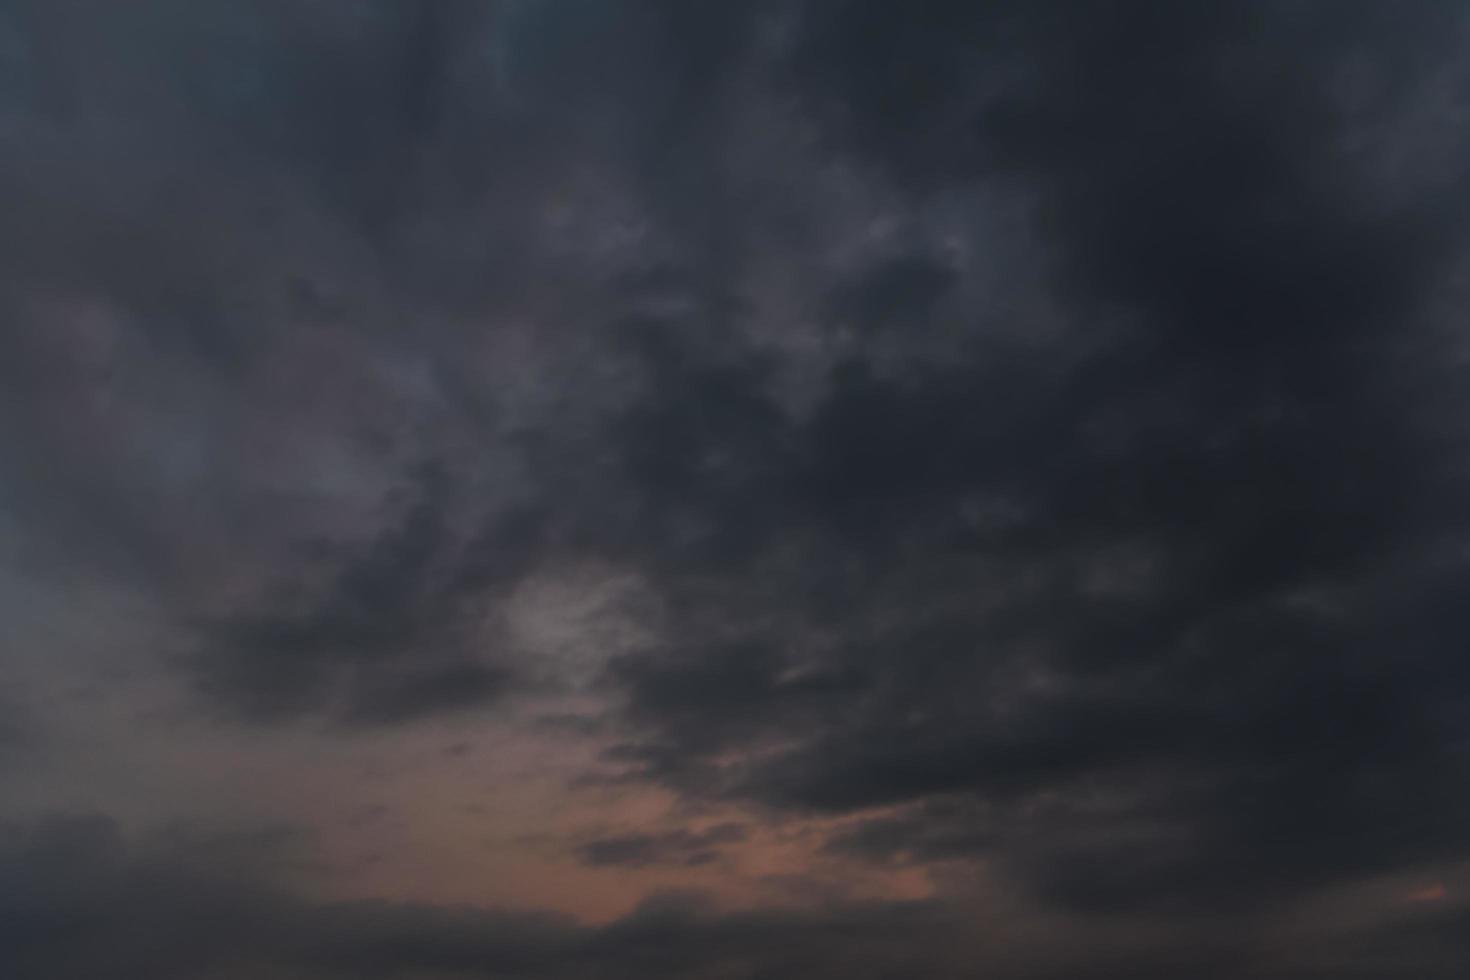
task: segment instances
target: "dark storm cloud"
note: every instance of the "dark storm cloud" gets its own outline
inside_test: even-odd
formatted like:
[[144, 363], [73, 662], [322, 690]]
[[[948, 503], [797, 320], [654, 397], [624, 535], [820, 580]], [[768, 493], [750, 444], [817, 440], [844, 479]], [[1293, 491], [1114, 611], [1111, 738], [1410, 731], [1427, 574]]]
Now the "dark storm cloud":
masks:
[[[184, 631], [182, 665], [213, 705], [259, 722], [314, 716], [364, 727], [496, 706], [538, 673], [537, 651], [503, 651], [495, 614], [519, 584], [585, 559], [633, 574], [658, 598], [647, 643], [613, 657], [595, 692], [616, 706], [589, 727], [623, 734], [607, 761], [686, 797], [846, 819], [825, 854], [949, 870], [971, 863], [1058, 916], [1199, 927], [1200, 947], [1131, 958], [1125, 975], [1310, 976], [1332, 968], [1257, 961], [1233, 932], [1328, 889], [1470, 858], [1470, 674], [1464, 664], [1468, 460], [1463, 330], [1454, 320], [1465, 262], [1464, 14], [1444, 3], [812, 3], [765, 5], [526, 3], [16, 5], [1, 22], [0, 71], [18, 81], [0, 105], [3, 282], [5, 503], [69, 564], [141, 577]], [[597, 933], [407, 908], [316, 910], [230, 891], [204, 904], [242, 927], [177, 955], [210, 957], [241, 943], [304, 969], [410, 971], [576, 972], [589, 949], [635, 975], [832, 969], [857, 927], [828, 919], [671, 917], [655, 908]], [[677, 829], [587, 842], [580, 856], [595, 865], [697, 864], [720, 842]], [[42, 963], [47, 938], [109, 919], [72, 895], [16, 933]], [[888, 908], [865, 921], [899, 958], [912, 936]], [[1451, 975], [1457, 953], [1426, 938], [1416, 975]], [[165, 887], [135, 914], [189, 917], [190, 906]], [[1363, 975], [1403, 975], [1386, 939], [1364, 957]], [[109, 847], [78, 837], [58, 849], [115, 868]], [[1017, 975], [1119, 975], [1108, 961]], [[101, 891], [131, 898], [138, 871], [122, 870]]]
[[235, 977], [262, 975], [301, 977], [505, 976], [528, 977], [766, 976], [798, 969], [836, 976], [874, 976], [908, 963], [919, 975], [957, 976], [930, 956], [905, 948], [908, 937], [945, 931], [944, 924], [926, 923], [921, 909], [896, 906], [846, 909], [814, 914], [777, 912], [719, 916], [684, 896], [655, 900], [605, 928], [587, 928], [554, 916], [387, 903], [311, 903], [267, 882], [211, 870], [127, 846], [109, 820], [67, 816], [12, 830], [0, 858], [0, 966], [17, 979]]
[[466, 622], [465, 601], [472, 585], [485, 585], [495, 576], [488, 564], [459, 557], [446, 570], [444, 553], [453, 546], [444, 497], [444, 475], [432, 465], [421, 467], [412, 479], [399, 523], [385, 527], [363, 553], [342, 559], [315, 596], [287, 595], [259, 610], [239, 611], [202, 625], [203, 647], [194, 659], [206, 691], [247, 716], [262, 719], [333, 710], [352, 723], [383, 725], [450, 710], [480, 706], [500, 696], [509, 681], [509, 669], [479, 660], [473, 621]]
[[459, 912], [374, 904], [313, 906], [287, 895], [270, 884], [179, 862], [170, 855], [140, 855], [125, 845], [111, 823], [99, 817], [51, 819], [9, 838], [0, 865], [0, 899], [7, 912], [0, 934], [0, 961], [10, 976], [42, 979], [79, 977], [242, 977], [261, 971], [306, 977], [423, 975], [469, 969], [504, 975], [543, 975], [576, 934], [571, 925], [550, 917]]
[[603, 927], [585, 927], [552, 915], [380, 902], [318, 902], [304, 899], [259, 873], [202, 864], [182, 852], [129, 844], [105, 818], [72, 816], [10, 827], [0, 857], [0, 964], [9, 976], [34, 980], [70, 978], [241, 978], [265, 974], [300, 978], [486, 976], [538, 978], [727, 977], [964, 977], [979, 969], [1003, 980], [1104, 976], [1312, 977], [1316, 976], [1452, 978], [1467, 964], [1453, 930], [1464, 923], [1459, 905], [1365, 932], [1292, 955], [1253, 938], [1230, 946], [1204, 932], [1157, 940], [1101, 942], [1084, 931], [1055, 933], [1046, 944], [1020, 933], [993, 933], [930, 903], [856, 905], [806, 911], [772, 909], [721, 914], [688, 894], [656, 895], [627, 916]]
[[[104, 3], [16, 4], [4, 13], [6, 69], [20, 80], [4, 107], [6, 229], [0, 303], [4, 307], [6, 503], [44, 545], [37, 553], [70, 572], [97, 567], [155, 592], [198, 630], [186, 661], [204, 689], [239, 714], [265, 719], [325, 711], [359, 724], [392, 723], [496, 699], [508, 675], [465, 635], [476, 595], [524, 569], [543, 521], [536, 508], [505, 499], [509, 423], [485, 421], [495, 385], [460, 368], [465, 339], [443, 321], [470, 308], [493, 329], [548, 280], [567, 281], [570, 270], [523, 262], [557, 187], [555, 173], [585, 165], [572, 150], [588, 127], [573, 119], [549, 132], [527, 114], [532, 97], [575, 102], [577, 93], [541, 93], [527, 76], [574, 55], [578, 18], [519, 15], [515, 4], [145, 4], [124, 12]], [[448, 443], [456, 455], [451, 478], [414, 475]], [[546, 48], [530, 65], [504, 48], [519, 31]], [[465, 499], [488, 471], [496, 485], [477, 502]], [[218, 600], [243, 579], [245, 600]]]
[[643, 866], [661, 864], [692, 866], [709, 863], [718, 859], [721, 845], [742, 841], [748, 833], [742, 825], [735, 823], [723, 823], [698, 831], [681, 829], [660, 833], [634, 833], [596, 838], [580, 846], [577, 853], [582, 860], [593, 866]]
[[[641, 377], [659, 375], [606, 321], [650, 303], [716, 295], [726, 227], [706, 208], [713, 164], [727, 140], [699, 107], [722, 103], [748, 32], [747, 17], [639, 2], [616, 14], [599, 5], [523, 3], [146, 4], [128, 11], [82, 1], [15, 5], [4, 13], [4, 69], [18, 81], [3, 108], [6, 157], [0, 189], [13, 217], [2, 240], [4, 331], [6, 498], [51, 564], [135, 582], [195, 630], [181, 663], [234, 714], [263, 719], [325, 713], [358, 724], [394, 723], [497, 700], [511, 672], [473, 631], [503, 586], [550, 558], [558, 541], [625, 544], [642, 530], [622, 517], [653, 506], [643, 483], [610, 485], [599, 428]], [[673, 287], [649, 299], [621, 284], [665, 270]], [[425, 459], [446, 459], [437, 489], [412, 474]]]
[[[627, 460], [660, 507], [705, 535], [648, 536], [687, 615], [665, 648], [625, 658], [613, 670], [647, 739], [617, 754], [682, 789], [836, 812], [970, 794], [999, 808], [992, 830], [917, 816], [905, 848], [922, 853], [972, 839], [1047, 901], [1090, 909], [1262, 903], [1337, 879], [1458, 859], [1468, 852], [1464, 711], [1468, 692], [1456, 650], [1470, 623], [1438, 598], [1463, 575], [1464, 426], [1433, 415], [1459, 381], [1428, 307], [1462, 253], [1462, 134], [1437, 134], [1459, 165], [1448, 178], [1394, 184], [1345, 148], [1372, 140], [1460, 54], [1458, 20], [1439, 6], [1415, 6], [1407, 17], [1368, 5], [1063, 5], [1035, 10], [811, 4], [797, 32], [795, 81], [839, 144], [887, 169], [916, 196], [997, 180], [1034, 195], [1053, 292], [1076, 327], [1058, 350], [1005, 344], [976, 333], [968, 350], [939, 366], [897, 370], [857, 353], [836, 365], [823, 398], [803, 421], [779, 415], [759, 362], [686, 391], [672, 384], [627, 438]], [[870, 319], [918, 335], [951, 280], [922, 251], [844, 287]], [[1350, 69], [1369, 81], [1371, 107], [1341, 105], [1331, 86]], [[878, 823], [855, 846], [892, 852], [906, 827]], [[1025, 825], [1040, 798], [1053, 808], [1043, 832]], [[692, 468], [699, 445], [726, 466]], [[840, 689], [801, 680], [841, 677]]]
[[9, 699], [0, 699], [0, 767], [4, 767], [13, 760], [15, 754], [26, 746], [32, 721], [23, 710]]
[[996, 842], [993, 817], [984, 806], [976, 806], [971, 801], [935, 798], [915, 806], [912, 811], [864, 819], [831, 835], [826, 842], [825, 848], [833, 853], [855, 856], [871, 861], [925, 863], [957, 858], [975, 858], [992, 849]]

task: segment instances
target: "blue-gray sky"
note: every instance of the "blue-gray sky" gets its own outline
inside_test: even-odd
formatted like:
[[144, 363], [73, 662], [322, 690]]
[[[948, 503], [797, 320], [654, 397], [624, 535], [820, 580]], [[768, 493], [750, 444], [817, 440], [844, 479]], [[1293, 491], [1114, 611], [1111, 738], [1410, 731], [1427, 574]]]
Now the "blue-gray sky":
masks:
[[0, 976], [37, 980], [920, 977], [1448, 980], [1470, 972], [1470, 417], [1470, 18], [1462, 5], [1428, 0], [929, 2], [874, 0], [7, 0], [0, 9]]

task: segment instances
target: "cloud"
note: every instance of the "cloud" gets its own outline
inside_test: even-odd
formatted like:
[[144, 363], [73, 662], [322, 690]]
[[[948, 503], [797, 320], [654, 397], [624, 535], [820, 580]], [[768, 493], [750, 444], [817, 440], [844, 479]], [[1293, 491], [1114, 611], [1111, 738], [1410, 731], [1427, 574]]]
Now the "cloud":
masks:
[[[743, 808], [745, 821], [823, 821], [825, 857], [993, 879], [1010, 904], [1090, 930], [1196, 929], [1198, 945], [1115, 950], [1139, 974], [1294, 975], [1230, 929], [1374, 877], [1430, 870], [1470, 856], [1470, 677], [1463, 666], [1467, 443], [1462, 306], [1464, 16], [1448, 4], [1068, 4], [1000, 9], [936, 0], [918, 9], [853, 0], [691, 10], [678, 3], [186, 4], [159, 1], [123, 18], [104, 4], [21, 4], [1, 17], [0, 73], [19, 80], [0, 108], [0, 203], [17, 217], [0, 236], [0, 405], [5, 501], [48, 562], [144, 591], [175, 629], [166, 657], [208, 711], [263, 726], [315, 719], [347, 732], [499, 710], [522, 696], [586, 696], [577, 716], [605, 767], [691, 803]], [[244, 948], [298, 971], [578, 974], [598, 955], [631, 974], [886, 969], [931, 935], [895, 910], [673, 916], [657, 905], [608, 928], [407, 906], [326, 905], [194, 879], [133, 903], [151, 876], [96, 830], [70, 826], [13, 854], [17, 869], [81, 854], [103, 900], [10, 898], [35, 922], [10, 939], [33, 972], [76, 929], [55, 974], [196, 975]], [[515, 630], [513, 597], [528, 583], [585, 582], [587, 567], [636, 584], [639, 600], [569, 678], [550, 649], [558, 630]], [[583, 862], [617, 868], [708, 863], [723, 842], [708, 830], [657, 827], [575, 844]], [[150, 937], [195, 914], [193, 889], [225, 932], [202, 931], [149, 973]], [[1429, 941], [1416, 975], [1448, 974], [1455, 956]], [[1064, 976], [1115, 969], [1098, 944]], [[1360, 969], [1395, 976], [1387, 938]]]
[[66, 978], [290, 976], [302, 978], [495, 975], [534, 978], [686, 976], [757, 977], [801, 972], [816, 976], [967, 976], [978, 968], [993, 976], [1023, 980], [1061, 976], [1171, 976], [1182, 970], [1210, 977], [1399, 976], [1410, 966], [1430, 978], [1455, 976], [1465, 961], [1453, 931], [1463, 914], [1458, 906], [1356, 935], [1345, 948], [1332, 944], [1311, 946], [1297, 960], [1266, 944], [1257, 952], [1212, 932], [1185, 929], [1176, 937], [1107, 943], [1081, 929], [1043, 943], [1029, 927], [991, 932], [970, 913], [929, 903], [849, 905], [816, 910], [768, 909], [722, 913], [684, 894], [656, 896], [622, 919], [596, 928], [544, 913], [495, 911], [390, 902], [327, 902], [304, 899], [265, 876], [226, 872], [178, 851], [129, 844], [107, 818], [67, 815], [12, 829], [0, 859], [0, 962], [10, 975], [43, 980]]
[[247, 716], [261, 719], [328, 710], [354, 724], [383, 724], [491, 702], [507, 688], [509, 668], [484, 661], [473, 615], [463, 608], [471, 573], [488, 581], [495, 573], [483, 562], [468, 564], [461, 558], [445, 569], [445, 552], [459, 544], [450, 535], [442, 474], [431, 465], [416, 473], [400, 523], [384, 528], [364, 552], [341, 559], [318, 594], [303, 600], [290, 593], [265, 608], [233, 611], [200, 624], [201, 643], [195, 661], [204, 691]]
[[[390, 4], [150, 4], [121, 20], [104, 5], [77, 1], [65, 9], [23, 3], [4, 15], [6, 69], [20, 79], [0, 133], [10, 149], [0, 191], [28, 232], [1, 241], [7, 375], [4, 496], [49, 564], [137, 587], [179, 622], [194, 655], [176, 658], [230, 714], [258, 719], [322, 715], [361, 724], [394, 723], [498, 700], [512, 671], [468, 633], [493, 616], [497, 593], [562, 548], [600, 533], [596, 503], [583, 513], [579, 492], [599, 496], [597, 460], [584, 460], [628, 381], [617, 376], [622, 342], [601, 337], [602, 317], [639, 302], [621, 284], [665, 263], [666, 226], [695, 222], [696, 206], [651, 200], [644, 183], [663, 167], [646, 144], [693, 129], [687, 110], [661, 96], [717, 83], [733, 39], [719, 23], [658, 5], [630, 8], [627, 19], [528, 4], [445, 4], [407, 13]], [[647, 50], [648, 57], [606, 58], [600, 43]], [[638, 136], [631, 147], [603, 124], [613, 116]], [[587, 17], [609, 28], [600, 42]]]
[[211, 874], [208, 868], [173, 862], [166, 853], [148, 856], [125, 844], [108, 820], [91, 817], [51, 818], [10, 837], [0, 862], [0, 901], [7, 913], [0, 934], [0, 960], [9, 975], [44, 980], [75, 977], [242, 977], [262, 973], [303, 978], [490, 975], [526, 977], [755, 976], [804, 964], [857, 969], [857, 976], [878, 976], [876, 965], [862, 966], [859, 951], [876, 952], [890, 965], [914, 958], [893, 942], [921, 924], [909, 911], [878, 907], [809, 915], [777, 912], [721, 917], [685, 902], [652, 902], [610, 926], [592, 929], [555, 916], [528, 912], [498, 912], [379, 902], [310, 903], [268, 883]]
[[[693, 392], [665, 383], [628, 438], [628, 459], [663, 515], [645, 534], [685, 615], [663, 646], [621, 659], [612, 671], [640, 737], [616, 755], [683, 792], [828, 813], [915, 803], [913, 850], [974, 838], [1035, 895], [1073, 909], [1262, 902], [1355, 876], [1464, 854], [1463, 732], [1453, 720], [1466, 696], [1450, 638], [1465, 634], [1464, 618], [1436, 599], [1457, 575], [1465, 434], [1432, 415], [1457, 373], [1437, 360], [1425, 301], [1463, 253], [1458, 206], [1441, 184], [1399, 186], [1389, 207], [1342, 153], [1359, 124], [1315, 80], [1363, 57], [1390, 113], [1432, 76], [1421, 59], [1448, 56], [1434, 11], [1388, 31], [1368, 7], [1349, 8], [1316, 33], [1325, 9], [1242, 8], [1229, 14], [1142, 8], [1048, 16], [939, 4], [915, 14], [861, 4], [813, 5], [798, 29], [796, 84], [830, 120], [834, 137], [923, 196], [1003, 179], [1033, 194], [1046, 242], [1047, 278], [1070, 326], [1054, 344], [1006, 344], [969, 326], [982, 315], [933, 305], [943, 277], [908, 286], [902, 314], [953, 319], [924, 329], [974, 330], [971, 347], [939, 364], [891, 365], [851, 349], [804, 418], [779, 413], [770, 374], [754, 356]], [[990, 802], [999, 812], [992, 830], [927, 818], [926, 802], [956, 797]], [[890, 265], [865, 270], [847, 291], [880, 318], [895, 276]], [[725, 469], [675, 469], [695, 444], [719, 456]], [[671, 462], [651, 469], [643, 440], [664, 448]], [[684, 527], [718, 529], [673, 543], [675, 513]], [[1049, 814], [1044, 833], [1025, 826], [1038, 805]]]
[[368, 903], [313, 907], [266, 884], [179, 864], [165, 855], [154, 859], [132, 853], [109, 822], [98, 818], [57, 818], [43, 822], [8, 845], [4, 861], [6, 924], [0, 943], [0, 958], [11, 975], [31, 977], [245, 976], [254, 971], [285, 971], [288, 976], [394, 976], [411, 970], [427, 975], [467, 969], [536, 976], [573, 931], [567, 923], [545, 916], [443, 911]]
[[743, 841], [748, 831], [739, 823], [725, 822], [700, 830], [677, 829], [661, 833], [632, 833], [595, 838], [581, 845], [576, 852], [585, 863], [594, 866], [628, 866], [635, 867], [660, 864], [691, 866], [706, 864], [719, 859], [721, 845]]

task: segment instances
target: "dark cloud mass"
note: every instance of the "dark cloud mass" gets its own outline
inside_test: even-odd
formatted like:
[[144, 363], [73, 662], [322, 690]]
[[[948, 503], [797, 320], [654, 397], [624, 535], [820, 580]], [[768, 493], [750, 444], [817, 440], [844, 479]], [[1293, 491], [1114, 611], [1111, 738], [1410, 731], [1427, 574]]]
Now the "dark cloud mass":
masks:
[[701, 830], [677, 829], [662, 833], [633, 833], [596, 838], [583, 845], [579, 851], [584, 861], [594, 865], [629, 865], [636, 866], [668, 862], [689, 865], [703, 864], [718, 859], [719, 845], [744, 840], [746, 835], [743, 826], [733, 823], [723, 823]]
[[[433, 725], [500, 726], [483, 756], [541, 778], [546, 718], [570, 718], [583, 752], [564, 790], [656, 794], [673, 808], [644, 827], [613, 820], [559, 839], [565, 863], [623, 882], [637, 909], [602, 926], [537, 912], [347, 899], [142, 847], [104, 818], [36, 818], [77, 806], [53, 781], [27, 796], [0, 862], [0, 974], [22, 977], [1108, 977], [1452, 977], [1470, 967], [1464, 932], [1470, 861], [1470, 436], [1465, 327], [1470, 19], [1447, 2], [976, 2], [559, 0], [316, 3], [35, 0], [0, 11], [0, 526], [4, 579], [61, 592], [86, 621], [88, 596], [122, 595], [141, 609], [88, 660], [53, 623], [0, 635], [26, 685], [0, 703], [0, 782], [95, 739], [59, 730], [86, 692], [143, 676], [172, 691], [167, 724], [300, 742], [293, 785], [309, 785], [318, 744], [383, 744]], [[922, 879], [925, 899], [722, 902], [722, 890], [829, 881], [833, 871]], [[138, 813], [145, 784], [97, 808]], [[682, 873], [715, 897], [662, 892]]]

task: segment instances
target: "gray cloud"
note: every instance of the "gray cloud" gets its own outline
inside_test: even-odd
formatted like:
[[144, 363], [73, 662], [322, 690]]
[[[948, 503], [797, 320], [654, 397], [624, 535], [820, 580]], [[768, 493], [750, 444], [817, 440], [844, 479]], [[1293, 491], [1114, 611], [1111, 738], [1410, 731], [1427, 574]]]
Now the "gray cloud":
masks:
[[[1462, 570], [1456, 557], [1465, 444], [1429, 414], [1457, 375], [1434, 355], [1425, 299], [1462, 253], [1461, 215], [1443, 185], [1402, 187], [1387, 211], [1333, 160], [1352, 126], [1316, 81], [1347, 59], [1368, 57], [1384, 103], [1413, 98], [1424, 59], [1450, 55], [1435, 12], [1387, 31], [1370, 7], [1333, 11], [1331, 31], [1307, 34], [1327, 10], [1247, 7], [1229, 15], [1136, 6], [1115, 17], [1075, 8], [1055, 18], [940, 4], [915, 15], [837, 3], [811, 6], [799, 32], [800, 78], [838, 133], [921, 195], [973, 181], [1015, 180], [1036, 193], [1056, 294], [1088, 328], [1066, 351], [983, 342], [944, 364], [895, 374], [855, 354], [834, 368], [825, 397], [804, 421], [780, 417], [757, 359], [645, 408], [627, 456], [665, 515], [712, 530], [657, 554], [690, 614], [667, 648], [625, 658], [613, 671], [646, 738], [618, 754], [685, 792], [750, 798], [778, 807], [846, 811], [968, 794], [1020, 812], [1044, 798], [1065, 800], [1045, 840], [1014, 824], [974, 834], [1040, 896], [1072, 907], [1268, 900], [1345, 877], [1463, 856], [1463, 732], [1454, 721], [1466, 692], [1451, 649], [1467, 624], [1436, 598]], [[909, 293], [898, 315], [884, 310], [893, 266], [879, 266], [849, 290], [873, 317], [932, 316], [932, 294]], [[920, 825], [916, 848], [968, 837]], [[727, 461], [723, 470], [690, 467], [696, 444]], [[1096, 814], [1091, 794], [1126, 801]]]
[[[1349, 975], [1261, 960], [1238, 923], [1383, 876], [1431, 871], [1470, 858], [1470, 677], [1463, 666], [1467, 443], [1460, 302], [1465, 266], [1464, 15], [1448, 4], [1010, 5], [792, 2], [697, 10], [680, 3], [147, 3], [127, 12], [82, 2], [14, 4], [0, 15], [0, 203], [13, 218], [0, 233], [0, 494], [36, 565], [142, 592], [174, 630], [157, 666], [187, 680], [204, 711], [262, 726], [323, 719], [347, 732], [487, 711], [569, 684], [546, 651], [518, 646], [504, 611], [518, 587], [587, 562], [635, 578], [652, 599], [636, 645], [610, 646], [592, 690], [608, 766], [690, 802], [746, 807], [752, 818], [841, 817], [824, 855], [949, 873], [986, 868], [1015, 903], [1097, 929], [1199, 928], [1198, 945], [1129, 951], [1130, 975]], [[29, 922], [6, 941], [34, 975], [197, 975], [247, 948], [299, 972], [576, 975], [604, 952], [622, 973], [837, 971], [857, 933], [876, 933], [875, 976], [918, 941], [902, 909], [680, 918], [653, 907], [609, 928], [404, 906], [332, 906], [138, 866], [98, 827], [64, 824], [12, 853], [13, 874], [88, 881], [74, 893], [8, 889]], [[707, 863], [724, 841], [677, 827], [582, 842], [581, 860], [608, 868]], [[163, 924], [196, 911], [238, 924], [171, 947]], [[1402, 975], [1388, 923], [1363, 953], [1362, 975]], [[1415, 975], [1452, 974], [1452, 945], [1426, 925]]]
[[748, 833], [742, 824], [726, 822], [696, 831], [677, 829], [660, 833], [630, 833], [595, 838], [581, 845], [576, 852], [583, 861], [594, 866], [642, 866], [662, 864], [694, 866], [711, 862], [718, 859], [722, 845], [744, 840]]
[[1189, 931], [1188, 941], [1099, 942], [1084, 931], [1073, 932], [1068, 943], [1037, 944], [1025, 934], [976, 933], [974, 919], [930, 903], [848, 906], [817, 911], [765, 910], [721, 915], [678, 893], [653, 898], [628, 916], [601, 928], [585, 927], [552, 915], [378, 902], [314, 903], [262, 878], [223, 874], [168, 851], [126, 844], [109, 820], [96, 817], [54, 817], [26, 827], [13, 827], [0, 861], [0, 906], [7, 912], [0, 933], [0, 962], [12, 976], [29, 978], [240, 977], [267, 973], [309, 979], [334, 977], [461, 976], [571, 977], [832, 975], [959, 977], [982, 965], [992, 976], [1018, 979], [1057, 976], [1170, 976], [1181, 970], [1210, 977], [1397, 976], [1409, 965], [1428, 978], [1453, 977], [1465, 961], [1452, 931], [1463, 916], [1458, 908], [1354, 937], [1346, 974], [1326, 947], [1291, 963], [1268, 944], [1224, 945], [1228, 931]]

